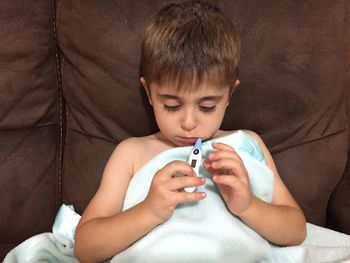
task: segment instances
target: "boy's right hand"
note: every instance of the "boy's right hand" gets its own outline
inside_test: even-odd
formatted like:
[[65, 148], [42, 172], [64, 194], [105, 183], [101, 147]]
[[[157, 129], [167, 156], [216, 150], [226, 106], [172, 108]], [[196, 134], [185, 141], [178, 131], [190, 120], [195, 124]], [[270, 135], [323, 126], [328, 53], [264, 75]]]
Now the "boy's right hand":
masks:
[[[160, 224], [168, 220], [172, 215], [177, 205], [183, 203], [198, 201], [204, 199], [206, 196], [205, 192], [194, 192], [190, 193], [183, 191], [184, 188], [189, 187], [196, 187], [205, 184], [205, 178], [196, 176], [192, 168], [188, 163], [181, 161], [172, 161], [159, 170], [158, 171], [153, 178], [148, 195], [143, 202]], [[175, 176], [178, 174], [182, 174], [187, 176]]]

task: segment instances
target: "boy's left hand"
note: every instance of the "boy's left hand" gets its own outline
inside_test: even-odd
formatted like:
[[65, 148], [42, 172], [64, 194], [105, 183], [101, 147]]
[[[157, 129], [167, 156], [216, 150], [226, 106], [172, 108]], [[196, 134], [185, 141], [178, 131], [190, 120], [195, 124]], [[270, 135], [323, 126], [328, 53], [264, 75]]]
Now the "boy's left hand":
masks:
[[223, 143], [213, 143], [212, 146], [215, 151], [208, 154], [208, 159], [204, 161], [204, 166], [213, 176], [213, 180], [216, 184], [230, 211], [234, 214], [238, 216], [247, 209], [250, 205], [253, 197], [250, 188], [248, 173], [241, 158], [233, 148]]

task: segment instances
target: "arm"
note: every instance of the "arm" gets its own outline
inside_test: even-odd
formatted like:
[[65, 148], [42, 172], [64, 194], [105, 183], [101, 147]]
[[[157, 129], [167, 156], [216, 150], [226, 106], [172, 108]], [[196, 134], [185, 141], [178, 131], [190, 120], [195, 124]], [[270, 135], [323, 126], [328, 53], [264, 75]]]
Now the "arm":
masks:
[[[298, 245], [306, 238], [306, 223], [303, 213], [283, 183], [278, 173], [270, 153], [261, 139], [257, 134], [250, 132], [246, 132], [258, 140], [260, 146], [265, 156], [267, 163], [274, 175], [274, 181], [273, 198], [271, 204], [263, 201], [257, 198], [250, 192], [249, 179], [248, 174], [242, 161], [234, 149], [227, 145], [218, 143], [213, 145], [213, 148], [217, 150], [209, 155], [209, 160], [205, 162], [206, 168], [214, 174], [213, 179], [216, 183], [228, 207], [232, 213], [239, 217], [248, 225], [269, 241], [281, 245]], [[225, 175], [221, 174], [222, 169], [225, 169]]]
[[274, 183], [273, 198], [271, 204], [264, 202], [261, 200], [253, 197], [251, 206], [245, 211], [240, 214], [240, 218], [267, 239], [274, 243], [281, 245], [299, 245], [306, 239], [306, 221], [302, 211], [298, 205], [281, 179], [278, 172], [272, 157], [266, 146], [260, 137], [256, 133], [248, 132], [252, 136], [256, 138], [263, 152], [268, 165], [274, 175]]
[[[105, 259], [110, 257], [127, 246], [134, 240], [138, 238], [154, 227], [155, 223], [145, 209], [140, 205], [130, 209], [124, 213], [120, 213], [127, 188], [133, 172], [133, 164], [131, 160], [131, 150], [136, 146], [132, 139], [130, 139], [120, 143], [113, 152], [105, 168], [99, 188], [95, 195], [85, 210], [77, 227], [76, 233], [75, 252], [76, 257], [82, 262], [93, 262]], [[141, 216], [144, 220], [138, 220]], [[137, 224], [138, 221], [143, 223]]]
[[157, 172], [153, 179], [149, 193], [145, 200], [137, 205], [125, 211], [121, 212], [123, 202], [127, 188], [133, 173], [133, 166], [129, 156], [135, 156], [135, 153], [142, 152], [135, 139], [128, 139], [118, 145], [107, 164], [102, 179], [99, 189], [89, 204], [82, 216], [76, 231], [75, 254], [78, 259], [82, 262], [95, 262], [107, 259], [122, 251], [148, 232], [157, 225], [166, 221], [171, 216], [174, 209], [178, 203], [196, 201], [204, 198], [203, 194], [199, 193], [191, 194], [177, 191], [180, 189], [189, 186], [197, 186], [204, 183], [202, 179], [194, 176], [190, 176], [174, 178], [173, 175], [179, 172], [189, 175], [193, 173], [192, 168], [184, 162], [172, 162]]

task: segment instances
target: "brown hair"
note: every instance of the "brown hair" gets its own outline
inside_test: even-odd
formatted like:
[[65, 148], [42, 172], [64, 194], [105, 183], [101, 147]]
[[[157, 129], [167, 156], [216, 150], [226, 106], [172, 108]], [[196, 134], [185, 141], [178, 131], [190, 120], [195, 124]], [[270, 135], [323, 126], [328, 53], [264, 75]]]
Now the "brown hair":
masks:
[[147, 83], [167, 84], [172, 83], [173, 86], [178, 89], [198, 87], [204, 81], [208, 81], [219, 87], [232, 87], [238, 75], [238, 67], [240, 51], [240, 44], [239, 35], [233, 23], [216, 7], [206, 2], [197, 0], [191, 0], [178, 3], [173, 3], [164, 7], [151, 21], [146, 29], [142, 44], [142, 48], [140, 74], [144, 77]]

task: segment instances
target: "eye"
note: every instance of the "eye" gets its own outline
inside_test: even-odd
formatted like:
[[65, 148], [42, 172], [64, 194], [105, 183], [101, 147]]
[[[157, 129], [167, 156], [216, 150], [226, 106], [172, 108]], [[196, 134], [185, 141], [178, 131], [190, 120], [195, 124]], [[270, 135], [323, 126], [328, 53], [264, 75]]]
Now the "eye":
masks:
[[199, 109], [203, 112], [207, 113], [214, 112], [216, 108], [216, 106], [207, 107], [205, 106], [199, 106]]
[[164, 103], [163, 108], [168, 112], [175, 112], [179, 110], [181, 106], [181, 105], [170, 106], [165, 104]]

